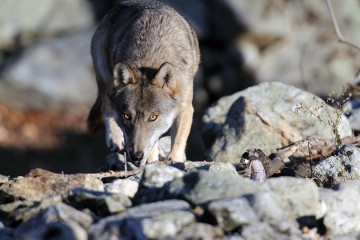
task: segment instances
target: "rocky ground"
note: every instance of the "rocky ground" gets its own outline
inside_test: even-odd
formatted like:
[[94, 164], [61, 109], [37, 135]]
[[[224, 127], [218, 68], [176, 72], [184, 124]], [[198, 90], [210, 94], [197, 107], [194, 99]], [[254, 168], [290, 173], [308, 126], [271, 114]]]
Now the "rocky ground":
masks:
[[[360, 195], [360, 139], [352, 136], [351, 126], [346, 118], [340, 115], [339, 131], [343, 141], [353, 139], [351, 143], [338, 145], [325, 139], [333, 138], [331, 126], [320, 124], [318, 118], [310, 116], [300, 117], [287, 109], [296, 109], [296, 101], [302, 101], [304, 106], [312, 101], [312, 106], [320, 118], [334, 119], [336, 110], [329, 106], [320, 104], [322, 100], [307, 92], [279, 83], [264, 83], [219, 100], [205, 115], [205, 132], [209, 137], [208, 161], [197, 162], [173, 163], [165, 160], [138, 168], [135, 163], [128, 163], [124, 172], [124, 157], [116, 152], [106, 158], [107, 166], [96, 173], [60, 174], [41, 169], [34, 169], [24, 176], [13, 178], [0, 175], [0, 239], [284, 239], [358, 239], [360, 235], [360, 210], [358, 202]], [[160, 146], [165, 153], [170, 151], [169, 138], [162, 138]], [[312, 134], [312, 138], [306, 138], [304, 127]], [[263, 104], [265, 98], [270, 106]], [[273, 103], [276, 98], [279, 105]], [[317, 108], [316, 103], [323, 107]]]
[[[91, 136], [86, 133], [86, 115], [97, 94], [89, 51], [91, 35], [102, 16], [119, 1], [83, 0], [40, 1], [37, 5], [25, 0], [5, 0], [0, 3], [0, 110], [0, 239], [234, 239], [360, 239], [360, 140], [357, 134], [360, 130], [359, 89], [348, 99], [341, 88], [353, 80], [359, 67], [359, 52], [338, 43], [324, 2], [318, 1], [163, 0], [183, 14], [193, 26], [200, 41], [202, 62], [194, 84], [194, 123], [188, 143], [189, 161], [179, 164], [163, 161], [138, 168], [135, 163], [127, 163], [127, 171], [124, 170], [124, 157], [118, 154], [108, 155], [103, 136]], [[340, 28], [348, 40], [358, 42], [360, 18], [358, 0], [333, 1]], [[314, 94], [325, 96], [332, 91], [336, 91], [332, 105], [347, 106], [347, 117]], [[165, 153], [169, 151], [169, 138], [163, 138], [160, 145]], [[105, 167], [95, 170], [106, 163]]]

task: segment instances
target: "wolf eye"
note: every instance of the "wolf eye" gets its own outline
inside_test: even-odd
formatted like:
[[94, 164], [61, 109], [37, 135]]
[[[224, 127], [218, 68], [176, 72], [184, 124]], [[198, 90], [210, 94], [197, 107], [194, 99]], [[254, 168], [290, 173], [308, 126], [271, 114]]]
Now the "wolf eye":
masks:
[[149, 121], [155, 121], [157, 119], [157, 115], [151, 115], [149, 119]]
[[130, 120], [131, 119], [131, 115], [127, 113], [123, 113], [123, 118], [126, 120]]

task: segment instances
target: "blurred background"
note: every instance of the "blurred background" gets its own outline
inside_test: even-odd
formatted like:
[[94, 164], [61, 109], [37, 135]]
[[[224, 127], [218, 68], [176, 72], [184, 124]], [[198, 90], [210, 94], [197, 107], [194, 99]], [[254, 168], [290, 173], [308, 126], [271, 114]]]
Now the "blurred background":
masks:
[[[68, 173], [81, 172], [92, 172], [105, 165], [105, 158], [109, 153], [106, 147], [104, 134], [91, 135], [86, 132], [86, 118], [90, 107], [95, 100], [97, 91], [92, 66], [90, 52], [90, 43], [91, 37], [98, 23], [110, 8], [117, 4], [120, 0], [39, 0], [35, 2], [26, 0], [0, 0], [0, 174], [14, 176], [26, 174], [30, 169], [40, 167], [51, 171]], [[360, 53], [338, 42], [324, 1], [293, 0], [252, 1], [246, 0], [163, 0], [185, 16], [194, 27], [200, 42], [202, 61], [195, 83], [194, 104], [195, 109], [194, 124], [188, 144], [188, 160], [203, 160], [204, 146], [201, 134], [201, 119], [205, 109], [221, 96], [228, 95], [261, 82], [278, 81], [304, 89], [321, 96], [325, 96], [332, 91], [339, 92], [346, 83], [352, 81], [360, 66]], [[333, 0], [334, 9], [341, 29], [347, 40], [360, 44], [360, 0]]]

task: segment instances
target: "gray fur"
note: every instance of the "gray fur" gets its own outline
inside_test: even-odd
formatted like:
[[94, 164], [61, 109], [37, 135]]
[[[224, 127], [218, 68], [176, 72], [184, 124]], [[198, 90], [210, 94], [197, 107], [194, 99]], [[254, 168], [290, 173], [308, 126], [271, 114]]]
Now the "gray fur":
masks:
[[[123, 2], [109, 12], [101, 22], [92, 39], [91, 51], [99, 92], [99, 97], [91, 112], [88, 121], [90, 127], [99, 122], [95, 117], [101, 117], [98, 112], [100, 98], [102, 105], [101, 111], [107, 130], [107, 140], [110, 148], [120, 150], [124, 147], [130, 155], [137, 151], [143, 152], [145, 157], [157, 143], [158, 138], [172, 127], [173, 149], [169, 157], [180, 158], [184, 156], [185, 144], [192, 121], [192, 113], [193, 77], [197, 70], [200, 59], [198, 42], [194, 32], [187, 21], [173, 9], [161, 3], [151, 0], [131, 0]], [[148, 121], [152, 114], [157, 114], [156, 121]], [[121, 129], [121, 133], [113, 123], [116, 115], [117, 124]], [[126, 119], [125, 113], [131, 115], [131, 119]], [[184, 159], [173, 159], [179, 161]]]

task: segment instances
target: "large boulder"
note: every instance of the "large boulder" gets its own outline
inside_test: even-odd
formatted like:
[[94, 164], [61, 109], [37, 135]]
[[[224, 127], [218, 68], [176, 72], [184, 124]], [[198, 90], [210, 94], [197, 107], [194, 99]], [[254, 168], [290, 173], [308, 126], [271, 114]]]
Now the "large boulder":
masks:
[[[357, 50], [343, 44], [339, 43], [331, 22], [325, 1], [284, 1], [280, 0], [268, 2], [264, 1], [248, 1], [226, 0], [226, 2], [236, 8], [249, 30], [247, 34], [241, 38], [238, 45], [244, 56], [245, 65], [250, 67], [259, 82], [278, 81], [299, 87], [303, 87], [316, 94], [326, 95], [332, 91], [339, 91], [347, 82], [352, 80], [359, 67], [360, 55]], [[360, 17], [358, 13], [360, 8], [360, 2], [355, 0], [348, 1], [332, 1], [333, 6], [340, 29], [347, 40], [359, 44], [360, 34], [357, 29], [360, 24]]]
[[90, 53], [90, 42], [94, 28], [71, 35], [50, 39], [34, 45], [28, 48], [22, 53], [22, 57], [5, 68], [2, 78], [6, 81], [2, 84], [4, 88], [0, 92], [2, 95], [0, 101], [7, 102], [14, 100], [10, 105], [22, 108], [43, 108], [63, 106], [64, 103], [77, 105], [81, 104], [85, 104], [89, 106], [95, 101], [97, 89], [95, 79], [92, 69], [92, 65]]
[[93, 14], [89, 2], [85, 0], [40, 0], [35, 3], [25, 0], [19, 0], [15, 3], [11, 0], [4, 0], [0, 2], [0, 21], [1, 25], [0, 30], [0, 51], [6, 49], [20, 46], [28, 44], [37, 38], [48, 37], [57, 34], [76, 30], [93, 25]]
[[[281, 83], [274, 82], [272, 83], [264, 83], [259, 85], [220, 99], [214, 106], [209, 108], [203, 118], [205, 124], [204, 131], [205, 139], [209, 147], [207, 154], [208, 160], [236, 163], [247, 149], [252, 148], [259, 148], [267, 154], [277, 151], [275, 149], [285, 146], [309, 136], [314, 137], [318, 137], [327, 139], [334, 138], [332, 127], [326, 124], [329, 120], [334, 122], [337, 117], [341, 118], [338, 128], [341, 137], [350, 136], [352, 132], [348, 122], [344, 116], [340, 115], [331, 107], [326, 105], [324, 101], [310, 93]], [[296, 107], [302, 105], [301, 109], [295, 114]], [[309, 114], [308, 108], [311, 108], [315, 116]]]

